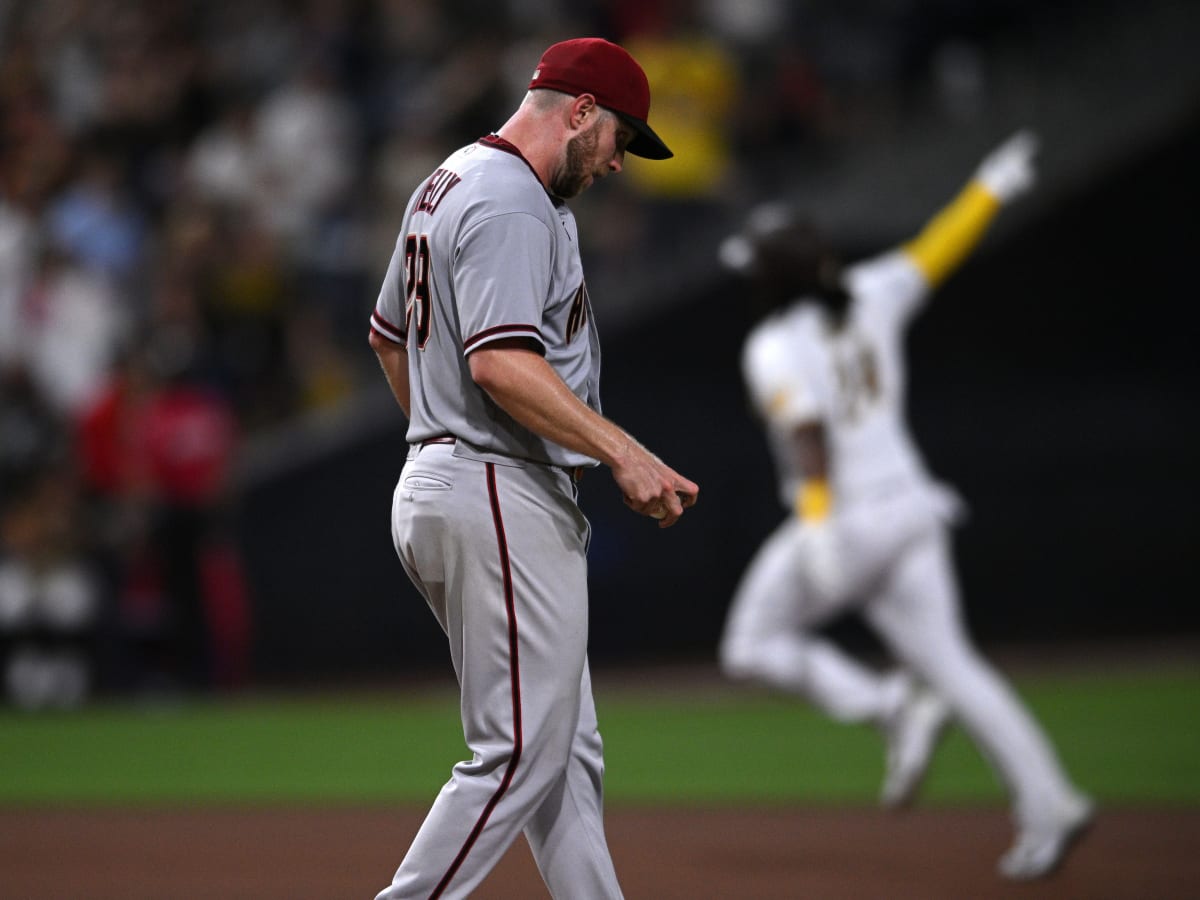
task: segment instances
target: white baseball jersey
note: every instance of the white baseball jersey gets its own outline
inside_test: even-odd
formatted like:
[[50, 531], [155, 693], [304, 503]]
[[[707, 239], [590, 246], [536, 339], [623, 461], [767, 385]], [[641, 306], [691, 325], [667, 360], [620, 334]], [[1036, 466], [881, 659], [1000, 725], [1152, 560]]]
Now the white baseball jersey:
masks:
[[452, 154], [412, 196], [372, 318], [372, 329], [408, 350], [411, 412], [407, 438], [410, 443], [450, 434], [480, 449], [506, 456], [571, 467], [597, 464], [596, 460], [538, 437], [511, 418], [472, 380], [466, 356], [498, 338], [528, 338], [540, 346], [548, 363], [581, 400], [599, 413], [600, 349], [580, 260], [576, 222], [568, 207], [545, 192], [532, 168], [511, 144], [493, 135]]
[[[790, 509], [801, 477], [791, 448], [793, 428], [819, 422], [825, 429], [834, 502], [828, 525], [820, 528], [789, 514], [758, 549], [739, 582], [723, 630], [719, 652], [723, 669], [738, 678], [752, 678], [806, 698], [838, 721], [875, 723], [888, 733], [905, 709], [908, 679], [914, 675], [943, 699], [993, 765], [1013, 796], [1015, 820], [1023, 827], [1038, 827], [1073, 802], [1074, 789], [1044, 735], [1001, 676], [977, 653], [964, 629], [947, 528], [958, 512], [958, 499], [931, 480], [904, 420], [906, 377], [902, 348], [905, 327], [927, 296], [928, 284], [903, 252], [893, 251], [847, 270], [845, 285], [851, 298], [844, 327], [834, 331], [823, 308], [803, 300], [757, 325], [748, 337], [743, 356], [744, 375], [755, 407], [764, 418], [779, 471], [782, 502]], [[820, 630], [836, 616], [857, 610], [902, 668], [886, 674], [857, 660]]]
[[790, 508], [801, 478], [794, 459], [792, 431], [802, 424], [818, 422], [825, 426], [832, 468], [831, 485], [839, 503], [928, 480], [924, 464], [906, 426], [904, 412], [906, 377], [902, 344], [906, 326], [927, 297], [928, 284], [903, 252], [893, 251], [849, 268], [843, 277], [851, 299], [844, 328], [835, 331], [825, 310], [812, 302], [800, 301], [759, 323], [745, 342], [742, 359], [743, 374], [755, 409], [766, 420], [769, 443], [777, 466], [781, 500]]

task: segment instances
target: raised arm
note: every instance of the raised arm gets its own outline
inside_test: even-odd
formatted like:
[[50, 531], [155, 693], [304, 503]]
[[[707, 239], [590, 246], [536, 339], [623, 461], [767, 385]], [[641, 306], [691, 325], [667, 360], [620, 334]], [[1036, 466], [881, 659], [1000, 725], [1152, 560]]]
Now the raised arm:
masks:
[[932, 286], [937, 287], [957, 268], [978, 243], [1001, 207], [1032, 187], [1035, 177], [1033, 159], [1038, 147], [1037, 137], [1029, 131], [1021, 131], [1011, 137], [985, 157], [963, 190], [945, 207], [931, 219], [918, 236], [901, 247]]

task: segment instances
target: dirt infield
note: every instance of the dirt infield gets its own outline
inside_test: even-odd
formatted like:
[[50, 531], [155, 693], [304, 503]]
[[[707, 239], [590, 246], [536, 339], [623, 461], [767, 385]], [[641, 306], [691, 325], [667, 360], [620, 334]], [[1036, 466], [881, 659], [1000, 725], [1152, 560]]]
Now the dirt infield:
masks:
[[[993, 866], [1010, 839], [1005, 813], [998, 810], [918, 810], [895, 816], [872, 810], [664, 810], [619, 808], [608, 814], [609, 841], [629, 900], [767, 900], [803, 898], [871, 900], [1019, 898], [1023, 900], [1136, 900], [1200, 897], [1200, 810], [1104, 810], [1060, 873], [1038, 884], [1011, 885], [996, 879]], [[84, 897], [94, 900], [331, 900], [369, 898], [388, 881], [424, 811], [367, 809], [234, 809], [167, 811], [93, 810], [0, 810], [0, 896], [14, 900]], [[474, 896], [482, 900], [528, 900], [547, 897], [526, 845], [520, 840]]]

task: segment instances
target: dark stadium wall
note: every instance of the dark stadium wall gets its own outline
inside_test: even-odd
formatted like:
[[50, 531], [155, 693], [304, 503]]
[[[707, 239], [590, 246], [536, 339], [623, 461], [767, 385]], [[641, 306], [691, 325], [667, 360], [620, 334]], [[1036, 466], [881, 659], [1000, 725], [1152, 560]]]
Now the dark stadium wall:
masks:
[[[1197, 250], [1186, 197], [1197, 197], [1193, 160], [1200, 158], [1200, 129], [1194, 123], [1152, 153], [1133, 159], [1000, 243], [987, 244], [943, 289], [910, 336], [912, 426], [934, 472], [961, 490], [972, 514], [957, 536], [958, 563], [969, 625], [983, 644], [1200, 632], [1200, 610], [1184, 596], [1194, 552], [1195, 467], [1200, 441], [1194, 407], [1197, 367], [1180, 309], [1195, 287], [1183, 277]], [[628, 513], [605, 469], [585, 476], [580, 499], [594, 528], [590, 551], [592, 662], [710, 658], [737, 578], [759, 543], [782, 517], [765, 444], [744, 403], [737, 365], [744, 323], [734, 314], [726, 287], [715, 281], [709, 294], [692, 298], [634, 332], [605, 338], [604, 411], [702, 486], [700, 503], [674, 528], [664, 531]], [[388, 533], [389, 502], [404, 450], [399, 416], [395, 430], [320, 463], [252, 489], [242, 502], [241, 535], [255, 589], [257, 669], [263, 679], [371, 677], [416, 670], [450, 671], [443, 638], [397, 562]], [[833, 623], [850, 640], [865, 639], [853, 626]]]

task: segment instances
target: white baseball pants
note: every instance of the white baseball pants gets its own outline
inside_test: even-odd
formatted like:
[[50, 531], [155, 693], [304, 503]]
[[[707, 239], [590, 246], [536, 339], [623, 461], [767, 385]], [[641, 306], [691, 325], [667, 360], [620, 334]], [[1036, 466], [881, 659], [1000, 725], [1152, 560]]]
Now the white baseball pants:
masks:
[[849, 608], [858, 610], [899, 662], [943, 698], [1009, 789], [1017, 824], [1031, 824], [1052, 815], [1072, 787], [1045, 735], [1001, 676], [976, 651], [962, 622], [957, 581], [953, 572], [947, 529], [932, 512], [927, 498], [914, 494], [892, 498], [852, 512], [844, 523], [842, 550], [850, 584], [840, 596], [822, 597], [805, 589], [803, 527], [795, 516], [782, 523], [758, 551], [741, 580], [729, 612], [720, 647], [721, 666], [730, 676], [753, 679], [805, 697], [822, 711], [840, 721], [884, 722], [903, 699], [898, 679], [862, 665], [812, 630]]

